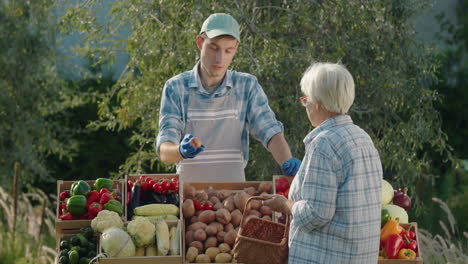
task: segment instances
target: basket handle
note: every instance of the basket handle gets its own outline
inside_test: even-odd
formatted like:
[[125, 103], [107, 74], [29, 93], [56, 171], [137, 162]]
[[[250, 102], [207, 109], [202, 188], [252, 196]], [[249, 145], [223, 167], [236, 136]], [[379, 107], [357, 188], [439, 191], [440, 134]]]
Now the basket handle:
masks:
[[[270, 199], [260, 196], [251, 196], [247, 201], [245, 205], [240, 224], [240, 228], [242, 228], [243, 227], [245, 223], [244, 222], [247, 217], [246, 218], [246, 213], [249, 209], [250, 211], [250, 202], [253, 200], [262, 200], [262, 201]], [[285, 226], [288, 227], [289, 225], [290, 217], [289, 214], [286, 218], [286, 221]], [[285, 230], [285, 235], [286, 233], [287, 227]], [[273, 218], [273, 215], [272, 216]]]

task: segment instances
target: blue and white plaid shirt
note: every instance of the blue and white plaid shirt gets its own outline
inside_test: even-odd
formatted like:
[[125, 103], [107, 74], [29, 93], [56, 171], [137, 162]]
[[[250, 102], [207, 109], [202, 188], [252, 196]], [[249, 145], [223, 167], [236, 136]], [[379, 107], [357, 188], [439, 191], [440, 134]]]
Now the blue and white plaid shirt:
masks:
[[245, 73], [228, 70], [222, 84], [211, 94], [204, 89], [199, 79], [198, 68], [198, 62], [193, 69], [175, 76], [166, 82], [161, 98], [161, 103], [159, 123], [159, 132], [157, 137], [156, 148], [158, 154], [161, 143], [169, 141], [175, 144], [179, 144], [184, 135], [184, 131], [187, 118], [186, 110], [188, 106], [189, 98], [189, 89], [197, 89], [196, 95], [202, 98], [209, 98], [226, 96], [231, 88], [237, 97], [237, 107], [239, 111], [239, 118], [241, 130], [241, 139], [244, 162], [244, 167], [247, 163], [249, 155], [249, 133], [266, 147], [269, 141], [274, 135], [283, 131], [283, 127], [282, 123], [275, 119], [275, 115], [269, 106], [267, 97], [255, 76]]
[[382, 166], [379, 155], [369, 135], [353, 123], [349, 115], [339, 115], [325, 121], [306, 136], [304, 140], [306, 152], [300, 168], [291, 185], [289, 198], [295, 201], [292, 211], [292, 219], [290, 228], [289, 249], [289, 264], [308, 263], [330, 264], [347, 263], [363, 264], [368, 263], [377, 263], [380, 235]]

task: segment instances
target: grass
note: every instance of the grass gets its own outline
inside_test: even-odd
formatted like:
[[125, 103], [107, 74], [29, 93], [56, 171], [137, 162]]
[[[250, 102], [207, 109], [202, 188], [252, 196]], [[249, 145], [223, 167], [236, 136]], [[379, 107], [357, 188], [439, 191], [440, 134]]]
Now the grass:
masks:
[[18, 196], [16, 218], [14, 215], [13, 197], [0, 186], [0, 258], [2, 263], [7, 264], [49, 264], [53, 264], [56, 256], [55, 247], [55, 233], [54, 212], [46, 206], [51, 204], [51, 199], [39, 189], [34, 193], [23, 193]]

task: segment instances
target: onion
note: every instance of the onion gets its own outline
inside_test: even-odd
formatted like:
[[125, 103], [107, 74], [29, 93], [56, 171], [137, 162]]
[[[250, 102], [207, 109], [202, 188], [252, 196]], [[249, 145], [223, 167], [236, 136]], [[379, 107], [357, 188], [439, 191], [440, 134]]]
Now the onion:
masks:
[[407, 194], [408, 188], [405, 187], [403, 191], [396, 194], [393, 199], [393, 204], [394, 204], [401, 207], [407, 211], [411, 206], [411, 200], [409, 196]]

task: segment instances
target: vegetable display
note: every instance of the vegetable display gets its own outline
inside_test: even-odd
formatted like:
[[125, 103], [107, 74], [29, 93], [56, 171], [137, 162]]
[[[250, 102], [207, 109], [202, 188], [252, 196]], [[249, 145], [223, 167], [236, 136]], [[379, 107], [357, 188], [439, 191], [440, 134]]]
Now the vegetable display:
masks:
[[91, 227], [83, 227], [80, 229], [80, 233], [61, 239], [59, 244], [58, 263], [61, 264], [74, 264], [89, 263], [89, 261], [97, 255], [97, 237], [93, 233]]

